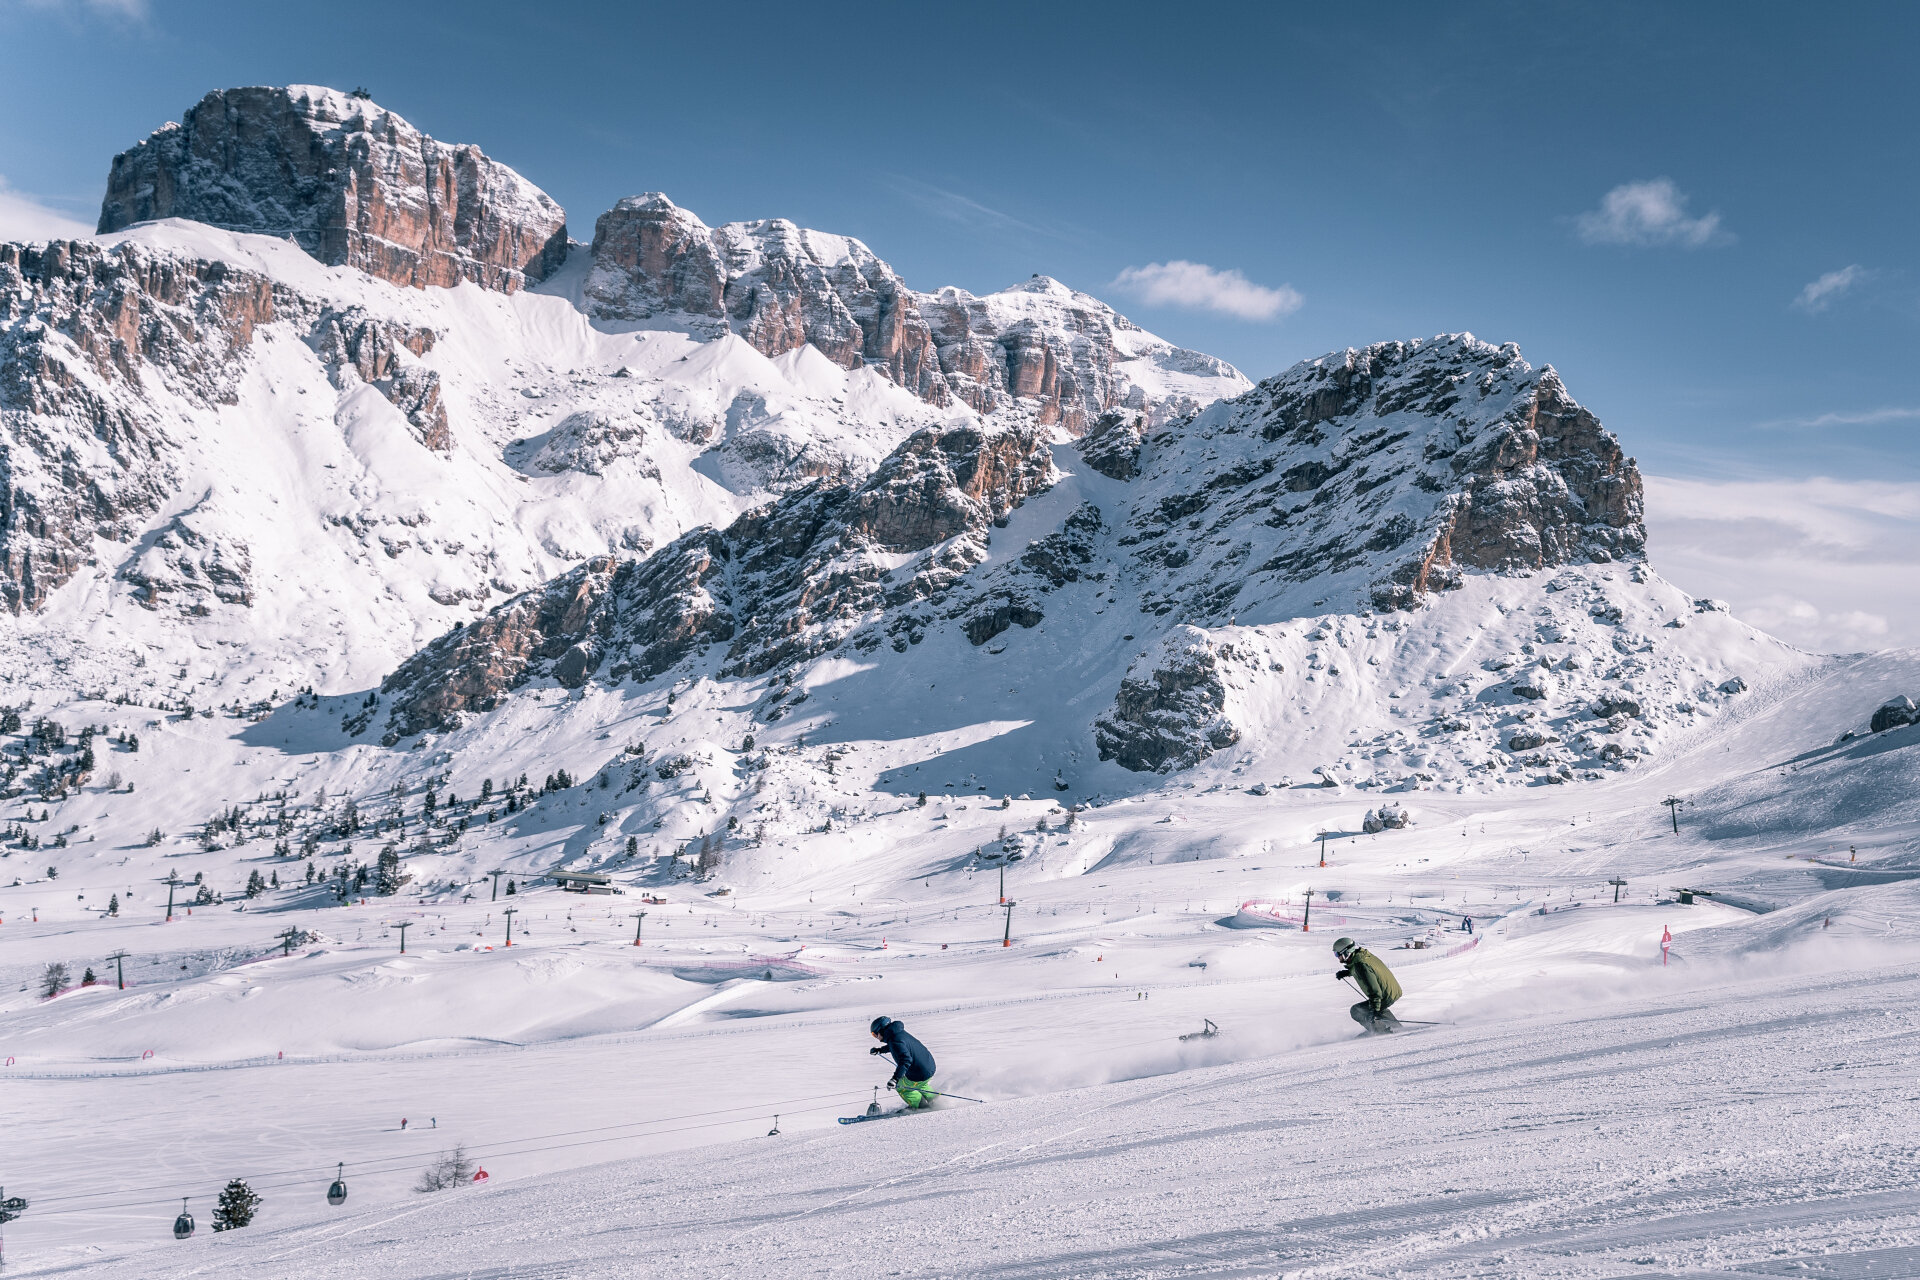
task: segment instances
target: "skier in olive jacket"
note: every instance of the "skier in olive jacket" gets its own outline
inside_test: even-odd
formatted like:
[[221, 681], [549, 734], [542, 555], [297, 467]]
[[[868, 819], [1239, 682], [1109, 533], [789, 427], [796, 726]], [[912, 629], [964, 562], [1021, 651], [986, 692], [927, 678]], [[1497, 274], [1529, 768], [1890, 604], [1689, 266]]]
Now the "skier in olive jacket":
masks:
[[1399, 1025], [1389, 1007], [1403, 995], [1399, 984], [1384, 962], [1349, 938], [1342, 937], [1334, 943], [1333, 951], [1344, 967], [1336, 975], [1337, 979], [1354, 979], [1366, 998], [1350, 1007], [1350, 1016], [1371, 1034], [1389, 1033]]
[[928, 1087], [936, 1068], [933, 1056], [925, 1046], [906, 1031], [902, 1023], [883, 1015], [874, 1019], [870, 1026], [870, 1033], [882, 1043], [869, 1051], [872, 1055], [891, 1054], [895, 1070], [887, 1085], [897, 1091], [909, 1110], [929, 1107], [937, 1094]]

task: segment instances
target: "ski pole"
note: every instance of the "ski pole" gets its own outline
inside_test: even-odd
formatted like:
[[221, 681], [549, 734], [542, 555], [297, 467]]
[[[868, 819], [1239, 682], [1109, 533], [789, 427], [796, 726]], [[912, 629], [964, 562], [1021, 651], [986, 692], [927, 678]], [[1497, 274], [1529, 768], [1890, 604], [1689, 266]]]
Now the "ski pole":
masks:
[[[1450, 1023], [1437, 1021], [1411, 1019], [1398, 1017], [1398, 1015], [1389, 1015], [1396, 1021], [1413, 1025], [1450, 1025]], [[1365, 993], [1350, 979], [1346, 979], [1347, 984], [1364, 997]]]
[[937, 1091], [927, 1090], [935, 1096], [948, 1097], [961, 1100], [979, 1103], [984, 1103], [984, 1100]]

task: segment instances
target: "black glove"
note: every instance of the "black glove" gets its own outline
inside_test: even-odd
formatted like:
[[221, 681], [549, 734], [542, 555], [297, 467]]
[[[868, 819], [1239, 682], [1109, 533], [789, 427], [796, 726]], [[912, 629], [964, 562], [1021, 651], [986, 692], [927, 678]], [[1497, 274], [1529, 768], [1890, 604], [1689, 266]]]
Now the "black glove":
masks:
[[877, 1046], [869, 1049], [870, 1055], [883, 1055], [889, 1053], [889, 1049], [884, 1046]]
[[1351, 975], [1351, 969], [1341, 969], [1335, 976], [1337, 980], [1347, 980]]
[[887, 1087], [891, 1089], [897, 1088], [899, 1081], [899, 1077], [895, 1076], [887, 1082]]

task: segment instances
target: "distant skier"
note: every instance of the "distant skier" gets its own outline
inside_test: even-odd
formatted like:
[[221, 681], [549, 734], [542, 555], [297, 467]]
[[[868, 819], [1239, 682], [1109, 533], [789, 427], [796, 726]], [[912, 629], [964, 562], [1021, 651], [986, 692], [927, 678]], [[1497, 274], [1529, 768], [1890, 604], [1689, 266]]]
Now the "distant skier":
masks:
[[872, 1055], [890, 1054], [894, 1062], [894, 1072], [887, 1085], [896, 1090], [909, 1110], [929, 1107], [936, 1094], [928, 1087], [936, 1068], [934, 1057], [925, 1046], [906, 1031], [902, 1023], [883, 1015], [875, 1018], [870, 1025], [870, 1033], [882, 1043], [869, 1051]]
[[1389, 1007], [1403, 995], [1399, 984], [1384, 962], [1349, 938], [1342, 937], [1333, 944], [1334, 953], [1343, 966], [1335, 977], [1341, 981], [1352, 977], [1366, 998], [1350, 1007], [1350, 1016], [1371, 1034], [1390, 1033], [1400, 1024]]
[[403, 1117], [400, 1123], [400, 1128], [403, 1132], [408, 1128], [409, 1122], [407, 1118]]

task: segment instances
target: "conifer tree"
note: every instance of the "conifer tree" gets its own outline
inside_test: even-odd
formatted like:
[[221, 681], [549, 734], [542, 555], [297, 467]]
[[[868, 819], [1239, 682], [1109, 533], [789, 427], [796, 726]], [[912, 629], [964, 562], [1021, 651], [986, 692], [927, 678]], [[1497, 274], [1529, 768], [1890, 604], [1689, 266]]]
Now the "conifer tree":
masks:
[[116, 893], [111, 896], [107, 912], [108, 916], [118, 916], [120, 908], [119, 900]]
[[213, 1219], [213, 1229], [217, 1232], [240, 1228], [249, 1225], [262, 1198], [253, 1191], [245, 1180], [237, 1178], [230, 1181], [219, 1195]]
[[377, 892], [383, 896], [390, 896], [398, 892], [401, 882], [401, 859], [395, 844], [389, 843], [382, 850], [379, 856], [376, 883]]

